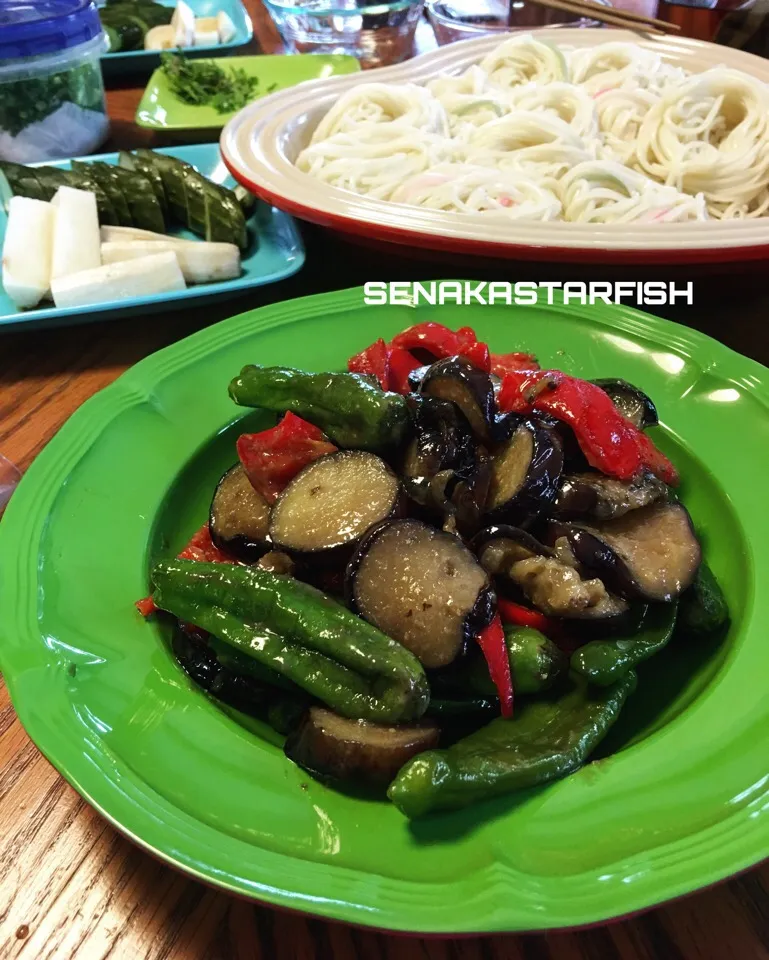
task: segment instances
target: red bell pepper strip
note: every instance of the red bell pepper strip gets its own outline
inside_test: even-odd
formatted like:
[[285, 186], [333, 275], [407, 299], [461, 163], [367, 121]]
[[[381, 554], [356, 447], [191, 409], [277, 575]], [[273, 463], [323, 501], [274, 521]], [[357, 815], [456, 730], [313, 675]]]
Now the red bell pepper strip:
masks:
[[476, 368], [485, 372], [489, 372], [491, 368], [491, 355], [487, 345], [481, 342], [477, 342], [464, 349], [458, 352]]
[[402, 394], [408, 394], [411, 389], [408, 382], [408, 375], [423, 364], [406, 349], [399, 347], [390, 347], [388, 359], [388, 390]]
[[436, 359], [440, 359], [457, 355], [461, 348], [466, 348], [476, 342], [474, 333], [467, 328], [462, 328], [463, 333], [469, 331], [472, 335], [472, 340], [453, 331], [442, 324], [434, 322], [424, 322], [411, 327], [395, 336], [390, 343], [390, 347], [399, 347], [409, 350], [424, 350]]
[[477, 339], [474, 331], [466, 326], [455, 332], [442, 324], [434, 322], [425, 322], [416, 325], [396, 335], [390, 343], [391, 349], [398, 348], [426, 353], [434, 360], [455, 356], [463, 356], [475, 366], [488, 372], [490, 363], [488, 347]]
[[498, 611], [503, 623], [517, 626], [533, 628], [553, 640], [561, 637], [563, 633], [561, 625], [544, 614], [503, 598], [498, 598]]
[[[240, 562], [213, 544], [208, 523], [206, 523], [196, 532], [182, 551], [178, 554], [178, 558], [202, 562], [236, 564]], [[142, 616], [146, 618], [158, 609], [150, 596], [136, 601], [135, 605]]]
[[501, 713], [503, 717], [513, 717], [513, 700], [514, 696], [510, 663], [501, 618], [497, 613], [491, 623], [479, 633], [476, 639], [484, 655], [488, 666], [491, 679], [496, 686], [501, 706]]
[[235, 559], [215, 545], [212, 540], [208, 523], [206, 523], [196, 532], [186, 546], [178, 556], [179, 559], [193, 560], [198, 562], [221, 563], [238, 563]]
[[535, 357], [531, 354], [517, 352], [502, 354], [491, 354], [490, 359], [490, 371], [500, 377], [504, 377], [508, 372], [516, 372], [524, 370], [530, 371], [539, 369], [539, 365]]
[[338, 448], [329, 442], [321, 430], [289, 411], [275, 427], [255, 434], [244, 434], [239, 437], [236, 445], [239, 458], [253, 487], [271, 505], [287, 485], [306, 465], [327, 454], [336, 452]]
[[596, 385], [556, 370], [529, 372], [510, 372], [505, 375], [497, 399], [501, 412], [530, 413], [536, 411], [549, 414], [570, 426], [589, 464], [606, 474], [624, 480], [630, 480], [644, 467], [669, 484], [677, 485], [679, 478], [675, 468], [646, 435], [620, 414], [607, 394]]
[[152, 597], [147, 597], [135, 602], [135, 605], [142, 617], [147, 618], [158, 609], [153, 601]]
[[380, 338], [363, 351], [348, 360], [348, 372], [375, 376], [383, 390], [388, 390], [389, 376], [389, 369], [388, 365], [389, 353], [388, 347], [384, 340]]

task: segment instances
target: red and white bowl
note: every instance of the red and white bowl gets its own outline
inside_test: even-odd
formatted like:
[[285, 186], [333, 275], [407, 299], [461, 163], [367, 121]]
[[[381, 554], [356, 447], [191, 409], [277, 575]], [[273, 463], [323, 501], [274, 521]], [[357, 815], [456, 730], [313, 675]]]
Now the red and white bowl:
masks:
[[[636, 264], [710, 264], [769, 260], [769, 217], [744, 220], [659, 224], [588, 224], [557, 222], [501, 221], [495, 218], [432, 210], [363, 197], [323, 183], [294, 167], [294, 160], [308, 142], [319, 120], [342, 93], [354, 85], [372, 81], [423, 83], [441, 73], [460, 73], [500, 43], [500, 37], [488, 36], [438, 49], [396, 66], [378, 69], [375, 73], [349, 75], [301, 84], [253, 103], [231, 120], [223, 130], [220, 143], [223, 158], [234, 178], [257, 195], [297, 217], [349, 235], [421, 249], [497, 259]], [[734, 67], [769, 84], [769, 60], [726, 47], [690, 39], [637, 34], [622, 30], [545, 28], [534, 31], [538, 39], [572, 47], [591, 47], [611, 40], [631, 42], [659, 52], [666, 61], [695, 73], [717, 66]]]

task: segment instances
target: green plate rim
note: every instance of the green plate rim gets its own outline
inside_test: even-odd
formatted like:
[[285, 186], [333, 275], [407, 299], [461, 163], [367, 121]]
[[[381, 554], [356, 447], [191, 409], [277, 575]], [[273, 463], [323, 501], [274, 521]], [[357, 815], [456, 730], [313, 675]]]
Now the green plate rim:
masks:
[[[135, 785], [119, 785], [103, 776], [84, 749], [64, 751], [49, 743], [42, 712], [18, 696], [23, 674], [34, 667], [40, 684], [54, 690], [44, 646], [28, 628], [37, 622], [37, 548], [59, 486], [92, 442], [121, 410], [151, 401], [154, 384], [221, 344], [326, 313], [361, 307], [362, 287], [269, 305], [239, 315], [202, 330], [142, 360], [86, 402], [70, 418], [28, 469], [0, 524], [0, 597], [4, 598], [5, 615], [0, 623], [0, 660], [13, 704], [23, 726], [37, 747], [84, 799], [117, 829], [152, 854], [204, 882], [276, 906], [376, 929], [418, 933], [488, 933], [585, 926], [630, 914], [700, 889], [751, 867], [769, 856], [769, 815], [757, 820], [758, 812], [769, 810], [769, 775], [752, 786], [750, 805], [738, 805], [715, 824], [663, 846], [669, 854], [642, 891], [633, 883], [627, 883], [611, 909], [590, 914], [590, 904], [563, 909], [557, 921], [523, 926], [509, 900], [512, 878], [504, 863], [495, 862], [482, 872], [486, 882], [470, 904], [463, 897], [464, 881], [450, 902], [448, 884], [416, 884], [376, 875], [375, 899], [391, 891], [393, 903], [370, 905], [355, 902], [356, 878], [372, 873], [340, 867], [325, 872], [322, 895], [298, 888], [320, 865], [302, 860], [300, 873], [296, 873], [296, 857], [260, 849], [260, 878], [239, 877], [234, 866], [227, 871], [216, 870], [179, 846], [182, 825], [189, 821], [215, 841], [217, 833], [152, 793], [156, 805], [149, 810], [136, 803]], [[557, 296], [552, 305], [539, 305], [543, 313], [567, 311], [601, 327], [640, 336], [704, 361], [703, 368], [709, 372], [717, 365], [723, 378], [737, 382], [769, 413], [769, 386], [765, 380], [766, 368], [699, 332], [625, 306], [564, 307]], [[747, 612], [755, 623], [769, 611], [769, 598], [756, 594]], [[278, 865], [284, 868], [297, 886], [285, 889], [272, 882]], [[754, 557], [756, 583], [769, 573], [768, 554]], [[463, 906], [473, 910], [472, 921], [454, 916]], [[688, 874], [682, 878], [676, 873], [683, 851]], [[99, 747], [78, 728], [83, 744], [91, 750]], [[700, 702], [714, 700], [712, 688], [701, 695]], [[421, 920], [421, 912], [448, 920]], [[161, 839], [144, 840], [146, 832]]]

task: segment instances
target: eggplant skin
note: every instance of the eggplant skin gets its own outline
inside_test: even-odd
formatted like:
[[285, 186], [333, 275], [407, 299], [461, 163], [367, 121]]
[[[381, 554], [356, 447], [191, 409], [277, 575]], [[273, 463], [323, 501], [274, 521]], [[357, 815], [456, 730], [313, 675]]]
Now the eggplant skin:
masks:
[[495, 434], [497, 413], [494, 390], [489, 374], [477, 369], [464, 358], [456, 356], [443, 359], [432, 364], [420, 381], [419, 390], [421, 395], [434, 397], [455, 403], [466, 418], [474, 434], [483, 441], [487, 441]]
[[212, 541], [220, 549], [246, 563], [254, 563], [272, 548], [269, 536], [270, 507], [252, 486], [242, 466], [239, 462], [226, 471], [218, 483], [211, 503], [209, 515], [209, 529]]
[[330, 782], [350, 782], [385, 787], [392, 781], [404, 763], [419, 753], [437, 746], [441, 731], [436, 723], [429, 721], [400, 726], [385, 726], [364, 721], [344, 718], [322, 707], [311, 707], [298, 728], [288, 738], [283, 749], [286, 756], [317, 779]]
[[639, 429], [655, 426], [659, 423], [658, 413], [655, 404], [642, 390], [625, 380], [604, 378], [591, 381], [608, 394], [617, 409]]
[[519, 560], [537, 556], [554, 557], [553, 551], [538, 540], [528, 532], [514, 526], [513, 525], [492, 525], [480, 531], [470, 542], [470, 549], [475, 553], [484, 569], [491, 575], [504, 574], [511, 564]]
[[613, 521], [580, 524], [552, 523], [550, 527], [550, 536], [566, 537], [577, 562], [603, 580], [609, 590], [626, 599], [648, 602], [669, 602], [676, 599], [694, 582], [702, 560], [702, 551], [689, 515], [681, 503], [673, 502], [654, 504], [631, 512]]
[[[497, 523], [507, 523], [518, 526], [531, 524], [542, 512], [546, 512], [556, 498], [564, 464], [563, 448], [560, 439], [556, 433], [530, 420], [520, 424], [511, 437], [495, 455], [492, 461], [492, 479], [487, 502], [486, 520]], [[516, 458], [516, 448], [521, 449], [521, 455], [528, 459], [522, 479], [506, 492], [506, 471], [513, 471], [518, 464], [509, 462], [509, 457]], [[528, 434], [528, 442], [520, 445], [519, 440], [525, 436], [524, 431]]]
[[568, 474], [563, 477], [555, 500], [550, 511], [553, 516], [565, 520], [591, 517], [601, 520], [614, 519], [668, 497], [669, 491], [664, 482], [652, 474], [645, 471], [631, 481], [623, 481], [597, 473]]

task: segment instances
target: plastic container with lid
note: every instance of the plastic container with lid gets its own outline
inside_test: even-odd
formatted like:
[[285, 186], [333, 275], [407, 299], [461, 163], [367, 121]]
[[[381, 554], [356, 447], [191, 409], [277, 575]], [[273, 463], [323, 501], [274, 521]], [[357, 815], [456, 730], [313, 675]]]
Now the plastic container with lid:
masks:
[[93, 152], [103, 143], [109, 133], [100, 60], [106, 43], [94, 0], [0, 0], [0, 159], [24, 163], [66, 158]]

